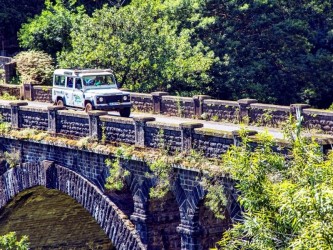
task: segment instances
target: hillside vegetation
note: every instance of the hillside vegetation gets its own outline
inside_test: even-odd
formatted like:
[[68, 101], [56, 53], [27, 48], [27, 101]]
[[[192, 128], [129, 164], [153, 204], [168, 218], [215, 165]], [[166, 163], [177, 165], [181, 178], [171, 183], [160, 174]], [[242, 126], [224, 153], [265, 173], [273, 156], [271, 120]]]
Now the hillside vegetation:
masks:
[[330, 107], [333, 90], [333, 2], [329, 0], [302, 0], [298, 1], [280, 0], [137, 0], [129, 1], [47, 0], [43, 11], [23, 25], [19, 33], [19, 40], [23, 49], [42, 50], [52, 55], [60, 67], [95, 67], [115, 69], [119, 81], [132, 90], [145, 92], [163, 90], [184, 95], [207, 94], [223, 99], [256, 98], [262, 102], [281, 104], [301, 102], [324, 108]]

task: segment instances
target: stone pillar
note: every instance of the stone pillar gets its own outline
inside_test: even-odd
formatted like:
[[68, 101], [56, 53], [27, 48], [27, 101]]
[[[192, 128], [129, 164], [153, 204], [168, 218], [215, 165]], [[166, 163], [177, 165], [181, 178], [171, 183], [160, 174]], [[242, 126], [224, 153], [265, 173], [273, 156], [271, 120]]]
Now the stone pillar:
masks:
[[202, 230], [198, 227], [188, 226], [181, 225], [177, 227], [177, 231], [181, 236], [181, 250], [199, 250], [203, 249], [200, 243], [200, 235]]
[[255, 99], [240, 99], [239, 101], [238, 99], [239, 109], [239, 122], [244, 122], [242, 123], [248, 124], [250, 121], [250, 115], [249, 111], [250, 107], [250, 104], [259, 102]]
[[135, 125], [135, 145], [137, 146], [144, 147], [145, 145], [145, 131], [146, 123], [150, 121], [155, 121], [155, 118], [153, 117], [135, 117], [133, 118]]
[[290, 107], [290, 111], [292, 115], [296, 118], [296, 111], [298, 110], [300, 111], [300, 115], [302, 115], [302, 113], [303, 109], [310, 108], [311, 106], [307, 104], [291, 104]]
[[187, 122], [189, 123], [183, 123], [179, 124], [179, 125], [181, 129], [181, 135], [182, 151], [189, 151], [192, 149], [192, 145], [194, 129], [203, 127], [203, 124], [201, 123], [193, 123]]
[[148, 217], [149, 197], [149, 193], [151, 185], [151, 181], [144, 175], [147, 173], [148, 169], [147, 165], [143, 162], [139, 163], [135, 161], [127, 161], [126, 165], [131, 172], [132, 173], [128, 179], [127, 178], [127, 183], [130, 188], [133, 197], [134, 205], [134, 211], [130, 218], [133, 223], [134, 223], [136, 230], [140, 236], [142, 243], [146, 245], [148, 244], [148, 230], [147, 223]]
[[202, 250], [201, 241], [201, 236], [203, 233], [200, 225], [199, 224], [199, 205], [205, 196], [205, 191], [203, 187], [200, 182], [200, 173], [194, 170], [179, 168], [177, 169], [178, 177], [173, 186], [173, 191], [177, 202], [179, 206], [180, 217], [181, 221], [180, 225], [176, 228], [181, 237], [181, 250]]
[[107, 115], [107, 112], [105, 111], [101, 111], [95, 110], [97, 111], [90, 111], [88, 112], [89, 120], [89, 136], [93, 138], [91, 139], [98, 140], [102, 137], [101, 136], [99, 130], [99, 125], [100, 121], [99, 116], [106, 115]]
[[27, 102], [17, 101], [13, 102], [10, 102], [9, 104], [11, 107], [11, 124], [12, 128], [16, 129], [20, 128], [20, 123], [19, 112], [20, 106], [27, 106], [28, 104]]
[[65, 109], [65, 107], [57, 106], [48, 106], [48, 132], [53, 135], [57, 133], [57, 111]]
[[30, 83], [24, 83], [23, 86], [23, 98], [26, 100], [33, 100], [32, 97], [33, 99], [32, 88], [32, 84]]
[[207, 95], [195, 95], [197, 96], [193, 96], [194, 103], [194, 107], [195, 115], [197, 118], [200, 118], [203, 113], [204, 113], [203, 108], [203, 104], [205, 99], [210, 99], [211, 97]]
[[166, 92], [152, 92], [151, 94], [153, 98], [153, 113], [155, 114], [159, 114], [161, 113], [162, 101], [162, 96], [168, 95], [168, 93]]
[[[240, 133], [240, 131], [239, 130], [236, 130], [232, 131], [232, 133], [235, 147], [236, 146], [238, 146], [241, 140]], [[247, 135], [249, 136], [253, 136], [257, 134], [258, 134], [258, 132], [253, 130], [246, 130]]]
[[5, 83], [10, 83], [10, 82], [12, 78], [12, 77], [16, 76], [16, 62], [8, 62], [10, 63], [6, 63], [4, 64], [5, 76]]

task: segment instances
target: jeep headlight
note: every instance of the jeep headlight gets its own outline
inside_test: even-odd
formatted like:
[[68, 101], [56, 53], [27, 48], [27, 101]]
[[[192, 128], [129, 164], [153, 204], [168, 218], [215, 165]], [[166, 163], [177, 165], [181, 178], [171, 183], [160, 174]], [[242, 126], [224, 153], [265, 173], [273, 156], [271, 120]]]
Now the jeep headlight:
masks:
[[99, 99], [98, 99], [101, 104], [104, 100], [104, 98], [103, 97], [99, 97]]
[[123, 96], [123, 100], [126, 101], [128, 100], [128, 96], [124, 95], [126, 96]]

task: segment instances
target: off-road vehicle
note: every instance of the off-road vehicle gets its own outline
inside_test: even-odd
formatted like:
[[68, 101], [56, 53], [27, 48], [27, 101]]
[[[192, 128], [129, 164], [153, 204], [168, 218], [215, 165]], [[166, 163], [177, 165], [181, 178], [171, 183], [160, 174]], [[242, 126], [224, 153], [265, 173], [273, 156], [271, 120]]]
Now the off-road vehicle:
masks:
[[129, 93], [119, 89], [114, 75], [112, 70], [107, 69], [103, 70], [93, 69], [80, 70], [66, 69], [58, 69], [54, 71], [53, 79], [52, 100], [56, 105], [80, 108], [84, 109], [87, 112], [95, 109], [98, 110], [107, 110], [105, 111], [117, 110], [122, 117], [130, 117], [132, 103], [130, 101], [130, 97]]

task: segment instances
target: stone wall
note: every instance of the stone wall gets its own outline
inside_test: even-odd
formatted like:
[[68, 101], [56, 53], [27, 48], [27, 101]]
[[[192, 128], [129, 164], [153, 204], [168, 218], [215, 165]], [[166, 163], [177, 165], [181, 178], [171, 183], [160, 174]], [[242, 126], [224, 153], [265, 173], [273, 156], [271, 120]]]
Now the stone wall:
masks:
[[[292, 104], [289, 106], [283, 106], [259, 103], [254, 99], [242, 99], [237, 101], [215, 100], [203, 95], [188, 97], [171, 96], [164, 92], [154, 92], [150, 94], [134, 93], [130, 93], [133, 106], [133, 110], [145, 113], [164, 114], [162, 115], [181, 117], [200, 119], [218, 122], [242, 123], [259, 126], [277, 127], [281, 127], [281, 124], [287, 120], [290, 114], [295, 116], [296, 110], [300, 110], [305, 126], [310, 129], [315, 129], [319, 132], [323, 132], [329, 134], [333, 134], [333, 124], [331, 123], [333, 115], [332, 111], [313, 109], [308, 105], [304, 104]], [[18, 98], [21, 96], [29, 96], [33, 100], [44, 102], [51, 102], [51, 95], [52, 88], [45, 86], [37, 86], [31, 85], [29, 88], [30, 94], [24, 95], [21, 90], [21, 86], [11, 85], [0, 85], [0, 96], [5, 92]], [[132, 139], [127, 138], [122, 140], [128, 142], [134, 138], [132, 133]], [[109, 131], [109, 138], [114, 138], [110, 135], [116, 131]]]
[[153, 103], [153, 99], [151, 94], [134, 93], [130, 93], [131, 102], [133, 103], [134, 110], [141, 112], [148, 113], [152, 113], [154, 110]]
[[280, 127], [280, 125], [284, 122], [286, 122], [288, 118], [291, 113], [290, 107], [286, 106], [271, 105], [267, 104], [253, 103], [254, 104], [250, 104], [249, 115], [249, 119], [253, 125], [265, 126], [274, 127]]
[[4, 95], [4, 93], [8, 93], [8, 94], [17, 98], [18, 99], [20, 98], [20, 94], [21, 88], [19, 85], [3, 84], [0, 84], [0, 96]]
[[114, 117], [106, 115], [104, 116], [100, 116], [100, 124], [101, 124], [100, 128], [101, 140], [104, 136], [103, 141], [105, 139], [106, 142], [117, 142], [131, 144], [135, 144], [135, 130], [134, 123], [133, 119], [129, 118]]
[[22, 106], [20, 112], [20, 119], [19, 123], [21, 128], [30, 128], [45, 131], [48, 129], [48, 113], [47, 109], [38, 109]]
[[203, 113], [201, 118], [208, 120], [219, 121], [238, 123], [239, 119], [239, 113], [238, 115], [239, 107], [239, 106], [237, 102], [233, 101], [229, 101], [217, 100], [208, 99], [203, 101]]
[[10, 106], [6, 105], [0, 105], [0, 113], [1, 121], [4, 122], [9, 122], [10, 124], [11, 120], [11, 110]]
[[50, 86], [33, 86], [32, 89], [32, 100], [42, 102], [52, 102], [52, 87]]
[[179, 126], [175, 126], [163, 124], [155, 122], [148, 122], [146, 126], [145, 132], [145, 146], [149, 147], [156, 148], [166, 149], [173, 152], [177, 151], [179, 152], [182, 150], [181, 131]]
[[89, 136], [89, 123], [88, 116], [86, 113], [77, 111], [78, 112], [72, 111], [62, 110], [58, 112], [56, 120], [57, 132], [58, 133], [68, 136], [82, 137], [86, 137]]
[[203, 129], [197, 128], [199, 129], [195, 129], [195, 132], [193, 136], [193, 148], [197, 150], [198, 152], [202, 152], [205, 156], [216, 158], [218, 158], [227, 151], [230, 146], [234, 144], [235, 139], [232, 133], [222, 132], [207, 129], [201, 128]]
[[172, 96], [162, 96], [161, 109], [161, 114], [166, 115], [183, 117], [188, 118], [194, 118], [195, 116], [194, 102], [193, 98], [188, 97]]

